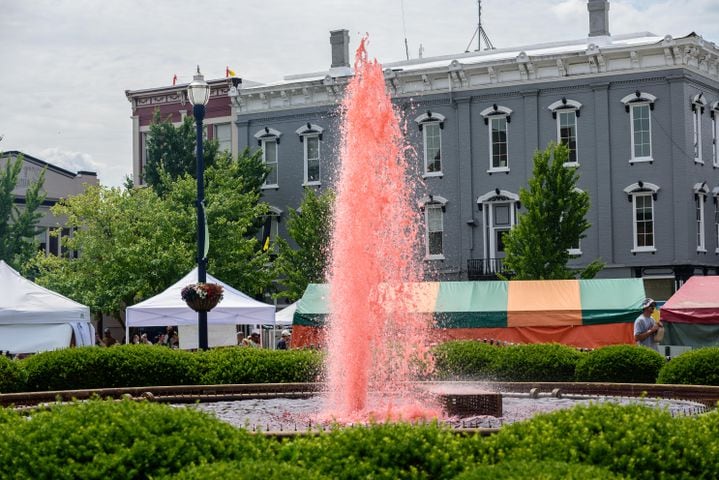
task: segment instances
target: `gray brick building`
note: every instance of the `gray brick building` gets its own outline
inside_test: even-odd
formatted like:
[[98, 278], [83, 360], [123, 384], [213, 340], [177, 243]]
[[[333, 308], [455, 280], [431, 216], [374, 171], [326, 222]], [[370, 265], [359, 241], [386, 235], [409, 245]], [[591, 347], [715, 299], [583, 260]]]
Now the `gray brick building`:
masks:
[[[408, 122], [408, 139], [416, 151], [417, 168], [427, 191], [420, 194], [426, 220], [425, 257], [443, 279], [458, 280], [492, 278], [502, 267], [502, 236], [523, 212], [518, 193], [532, 173], [532, 154], [554, 140], [569, 143], [573, 155], [566, 167], [580, 170], [579, 187], [591, 196], [590, 229], [573, 251], [578, 267], [600, 257], [607, 265], [601, 277], [643, 277], [649, 294], [664, 300], [690, 275], [719, 274], [719, 125], [719, 47], [694, 33], [680, 38], [650, 34], [609, 35], [607, 0], [588, 0], [589, 36], [582, 39], [389, 63], [383, 63], [388, 90]], [[263, 149], [266, 162], [274, 168], [263, 193], [275, 212], [275, 234], [283, 234], [287, 207], [298, 207], [305, 188], [330, 188], [339, 145], [338, 105], [352, 73], [347, 30], [331, 31], [331, 67], [325, 72], [290, 76], [273, 84], [239, 83], [239, 79], [211, 80], [212, 95], [207, 114], [208, 133], [234, 154], [246, 147]], [[153, 110], [160, 107], [177, 121], [190, 110], [183, 85], [125, 92], [133, 107], [134, 175], [139, 184], [143, 163], [143, 142]]]

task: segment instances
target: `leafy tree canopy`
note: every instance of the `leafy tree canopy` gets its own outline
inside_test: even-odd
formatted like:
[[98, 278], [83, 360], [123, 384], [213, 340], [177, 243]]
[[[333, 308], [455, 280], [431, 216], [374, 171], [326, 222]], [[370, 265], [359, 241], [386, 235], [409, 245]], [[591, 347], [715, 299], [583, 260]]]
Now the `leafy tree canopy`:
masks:
[[18, 269], [34, 255], [37, 249], [37, 243], [35, 237], [38, 232], [37, 224], [42, 215], [38, 210], [45, 198], [43, 189], [45, 173], [45, 169], [42, 170], [37, 180], [28, 185], [25, 192], [25, 202], [23, 206], [18, 206], [15, 202], [15, 196], [13, 192], [16, 188], [24, 161], [23, 155], [18, 155], [14, 162], [8, 157], [4, 169], [0, 170], [0, 258], [13, 267]]
[[[164, 193], [162, 197], [152, 188], [123, 189], [92, 186], [83, 194], [64, 200], [53, 208], [53, 214], [67, 216], [67, 227], [79, 227], [74, 236], [63, 240], [68, 248], [80, 251], [79, 259], [71, 259], [37, 255], [28, 267], [36, 273], [38, 282], [87, 305], [96, 313], [112, 314], [118, 318], [125, 308], [160, 292], [186, 274], [196, 263], [196, 180], [186, 173], [173, 181], [169, 173], [161, 169], [158, 173], [158, 185]], [[257, 239], [252, 232], [258, 218], [266, 212], [267, 206], [259, 201], [259, 188], [266, 173], [258, 155], [250, 155], [247, 151], [237, 162], [224, 155], [219, 155], [215, 163], [206, 169], [206, 205], [210, 243], [208, 272], [250, 295], [261, 292], [269, 283], [266, 253], [262, 253]]]
[[584, 233], [590, 226], [586, 218], [590, 203], [588, 194], [577, 189], [576, 185], [579, 177], [577, 169], [563, 166], [570, 156], [567, 145], [551, 143], [544, 151], [537, 151], [534, 156], [533, 176], [529, 181], [529, 189], [520, 189], [520, 201], [527, 211], [519, 217], [518, 223], [504, 237], [506, 257], [504, 262], [508, 269], [513, 270], [515, 279], [567, 279], [576, 277], [591, 278], [604, 266], [598, 259], [579, 272], [568, 267], [567, 264], [570, 258], [569, 249], [579, 244], [579, 239], [586, 237]]
[[[193, 117], [186, 116], [177, 128], [172, 124], [170, 118], [163, 119], [158, 108], [154, 113], [152, 122], [147, 140], [147, 162], [143, 173], [145, 182], [161, 195], [165, 193], [161, 188], [165, 183], [160, 181], [163, 170], [173, 181], [186, 174], [196, 179], [196, 127]], [[218, 153], [218, 142], [214, 141], [203, 141], [203, 155], [206, 169], [214, 163]]]

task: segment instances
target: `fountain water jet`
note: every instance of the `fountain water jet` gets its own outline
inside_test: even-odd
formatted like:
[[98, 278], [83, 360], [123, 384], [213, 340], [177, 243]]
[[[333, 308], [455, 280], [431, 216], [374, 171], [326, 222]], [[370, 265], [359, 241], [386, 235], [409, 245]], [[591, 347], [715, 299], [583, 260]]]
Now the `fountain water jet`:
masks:
[[343, 121], [342, 126], [341, 157], [336, 194], [331, 260], [328, 278], [330, 289], [330, 312], [327, 335], [327, 379], [329, 392], [325, 408], [326, 414], [340, 421], [435, 418], [441, 415], [441, 410], [426, 399], [420, 405], [412, 402], [418, 395], [412, 389], [412, 380], [419, 369], [433, 368], [427, 345], [431, 324], [431, 315], [421, 312], [422, 293], [419, 284], [424, 277], [423, 264], [418, 258], [421, 220], [413, 183], [406, 145], [399, 117], [387, 92], [381, 65], [375, 60], [369, 61], [366, 49], [367, 39], [363, 38], [356, 52], [354, 76], [347, 88], [342, 107]]

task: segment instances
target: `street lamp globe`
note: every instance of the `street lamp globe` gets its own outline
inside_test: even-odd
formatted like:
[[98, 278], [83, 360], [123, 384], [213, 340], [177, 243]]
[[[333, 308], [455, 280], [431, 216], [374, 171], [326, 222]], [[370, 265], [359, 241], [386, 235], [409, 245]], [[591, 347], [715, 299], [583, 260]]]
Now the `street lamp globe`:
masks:
[[199, 64], [197, 67], [197, 73], [194, 75], [193, 80], [188, 86], [188, 95], [190, 103], [194, 106], [197, 105], [205, 105], [208, 103], [210, 94], [210, 88], [208, 84], [204, 79], [204, 77], [200, 72]]

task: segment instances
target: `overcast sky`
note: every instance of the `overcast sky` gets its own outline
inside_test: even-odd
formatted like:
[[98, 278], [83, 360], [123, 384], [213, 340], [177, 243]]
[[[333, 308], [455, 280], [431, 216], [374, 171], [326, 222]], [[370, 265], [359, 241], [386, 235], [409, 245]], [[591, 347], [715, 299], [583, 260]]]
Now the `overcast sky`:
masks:
[[[330, 65], [329, 30], [349, 29], [353, 52], [361, 35], [369, 34], [369, 54], [383, 63], [405, 59], [404, 37], [408, 41], [410, 57], [416, 58], [421, 44], [426, 58], [477, 49], [476, 39], [469, 45], [477, 23], [477, 0], [266, 0], [262, 2], [235, 0], [189, 1], [181, 0], [0, 0], [0, 151], [19, 150], [72, 171], [85, 170], [96, 171], [102, 184], [118, 186], [131, 171], [131, 110], [124, 91], [170, 85], [175, 73], [179, 83], [189, 82], [197, 63], [207, 78], [223, 78], [227, 65], [243, 78], [265, 82], [279, 80], [285, 75], [326, 70]], [[483, 0], [482, 24], [496, 48], [587, 37], [588, 29], [587, 0]], [[660, 35], [682, 36], [694, 31], [713, 42], [719, 43], [719, 0], [615, 0], [610, 2], [610, 33], [617, 34], [647, 31]]]

